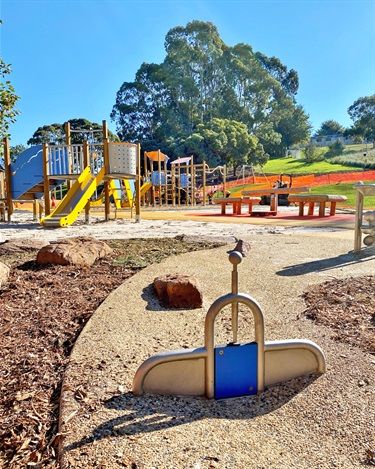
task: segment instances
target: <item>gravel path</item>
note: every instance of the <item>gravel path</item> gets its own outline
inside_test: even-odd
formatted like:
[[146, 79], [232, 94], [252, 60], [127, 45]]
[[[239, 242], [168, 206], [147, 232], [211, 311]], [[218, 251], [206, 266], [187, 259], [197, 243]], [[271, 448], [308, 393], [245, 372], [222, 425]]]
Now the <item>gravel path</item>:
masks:
[[[310, 285], [335, 278], [373, 274], [375, 265], [375, 248], [368, 249], [359, 256], [353, 256], [353, 231], [311, 231], [285, 230], [278, 227], [261, 230], [247, 227], [239, 235], [251, 243], [251, 251], [239, 267], [239, 289], [255, 298], [260, 304], [265, 315], [266, 340], [301, 338], [313, 340], [324, 350], [328, 371], [320, 377], [305, 377], [269, 387], [261, 395], [216, 401], [189, 397], [144, 396], [134, 397], [131, 391], [135, 371], [146, 358], [162, 351], [202, 346], [204, 317], [208, 308], [216, 298], [230, 291], [231, 266], [226, 252], [234, 245], [169, 258], [161, 264], [150, 266], [126, 282], [107, 298], [93, 316], [77, 341], [66, 376], [62, 397], [61, 429], [64, 468], [96, 467], [101, 468], [190, 469], [229, 468], [355, 468], [369, 462], [375, 447], [375, 357], [359, 349], [337, 341], [333, 330], [315, 324], [304, 316], [304, 305], [301, 295]], [[172, 311], [161, 308], [156, 300], [150, 286], [156, 276], [175, 272], [194, 275], [203, 289], [204, 308], [187, 311]], [[253, 327], [248, 314], [240, 314], [240, 341], [252, 341]], [[216, 343], [228, 343], [228, 311], [217, 323]], [[234, 225], [226, 231], [221, 224], [220, 234], [236, 235]], [[169, 226], [178, 229], [174, 222]]]

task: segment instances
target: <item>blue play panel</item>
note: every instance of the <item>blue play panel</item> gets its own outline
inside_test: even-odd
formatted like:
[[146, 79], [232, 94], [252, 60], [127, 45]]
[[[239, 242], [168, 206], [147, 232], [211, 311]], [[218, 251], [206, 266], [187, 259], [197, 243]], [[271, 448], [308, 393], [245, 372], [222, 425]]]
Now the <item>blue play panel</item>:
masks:
[[219, 399], [224, 398], [249, 395], [257, 393], [257, 374], [258, 348], [257, 343], [250, 343], [246, 344], [230, 344], [226, 346], [215, 348], [215, 398]]

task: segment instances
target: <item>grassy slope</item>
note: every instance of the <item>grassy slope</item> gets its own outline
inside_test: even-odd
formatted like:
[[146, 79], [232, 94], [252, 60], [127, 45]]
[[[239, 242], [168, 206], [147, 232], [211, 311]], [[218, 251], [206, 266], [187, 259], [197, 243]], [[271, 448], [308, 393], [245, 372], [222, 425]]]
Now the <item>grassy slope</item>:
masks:
[[[343, 204], [340, 204], [340, 206], [355, 207], [356, 201], [356, 196], [355, 189], [353, 189], [353, 183], [340, 183], [338, 184], [333, 184], [329, 185], [312, 187], [310, 193], [315, 194], [332, 194], [343, 195], [347, 197], [347, 201]], [[375, 196], [368, 197], [364, 197], [364, 208], [368, 209], [375, 208]], [[375, 181], [362, 181], [366, 184], [375, 184]]]
[[363, 169], [359, 168], [354, 168], [353, 166], [337, 164], [332, 164], [325, 161], [316, 162], [309, 164], [302, 159], [288, 158], [271, 159], [263, 166], [262, 170], [258, 169], [259, 173], [263, 172], [267, 174], [284, 174], [282, 173], [291, 174], [308, 174], [331, 173], [335, 173], [343, 171], [359, 171]]

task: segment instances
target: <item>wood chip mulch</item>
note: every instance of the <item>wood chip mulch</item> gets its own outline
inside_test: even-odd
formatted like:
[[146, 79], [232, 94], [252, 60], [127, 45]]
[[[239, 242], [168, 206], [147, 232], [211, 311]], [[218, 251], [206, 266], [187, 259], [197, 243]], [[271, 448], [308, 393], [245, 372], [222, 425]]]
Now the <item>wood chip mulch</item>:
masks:
[[108, 295], [128, 278], [151, 263], [158, 262], [171, 255], [218, 246], [222, 243], [186, 243], [177, 238], [157, 239], [111, 240], [106, 242], [114, 251], [113, 258], [97, 261], [92, 267], [62, 266], [56, 265], [38, 266], [35, 261], [36, 252], [21, 252], [10, 245], [9, 253], [0, 252], [0, 261], [11, 267], [9, 280], [0, 290], [0, 467], [15, 468], [60, 468], [57, 460], [59, 403], [63, 376], [73, 344], [87, 321]]
[[303, 297], [307, 305], [307, 309], [304, 312], [308, 318], [312, 319], [318, 323], [328, 326], [335, 331], [335, 339], [342, 341], [361, 348], [366, 351], [375, 354], [375, 277], [371, 275], [353, 278], [336, 279], [312, 286], [310, 290], [304, 293]]

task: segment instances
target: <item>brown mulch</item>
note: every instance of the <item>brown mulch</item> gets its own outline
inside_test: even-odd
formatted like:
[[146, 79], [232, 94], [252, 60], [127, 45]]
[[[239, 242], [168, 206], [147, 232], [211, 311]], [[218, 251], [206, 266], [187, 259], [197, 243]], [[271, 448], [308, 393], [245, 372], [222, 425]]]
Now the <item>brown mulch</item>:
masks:
[[312, 286], [309, 291], [304, 293], [303, 297], [307, 305], [307, 309], [304, 312], [308, 318], [312, 319], [318, 323], [328, 326], [335, 331], [335, 339], [342, 341], [361, 348], [366, 351], [375, 354], [375, 276], [368, 275], [354, 278], [336, 279]]
[[[12, 252], [0, 254], [0, 260], [11, 267], [10, 279], [0, 290], [0, 387], [0, 467], [15, 468], [60, 468], [57, 458], [58, 434], [59, 400], [63, 376], [73, 344], [89, 318], [110, 293], [128, 278], [151, 263], [159, 262], [170, 255], [219, 246], [214, 243], [187, 244], [180, 237], [171, 239], [143, 240], [112, 240], [107, 242], [114, 251], [112, 258], [98, 261], [91, 267], [59, 266], [37, 266], [35, 262], [36, 252]], [[374, 277], [368, 276], [354, 279], [336, 280], [317, 285], [304, 295], [307, 306], [305, 314], [317, 321], [334, 328], [337, 338], [358, 346], [375, 354], [374, 334], [375, 318]]]
[[171, 239], [157, 239], [111, 240], [106, 242], [114, 251], [112, 258], [98, 261], [91, 267], [63, 266], [55, 265], [39, 266], [35, 263], [36, 253], [10, 247], [8, 252], [1, 250], [0, 261], [11, 267], [9, 281], [0, 290], [0, 423], [0, 467], [17, 468], [59, 468], [57, 460], [59, 401], [63, 376], [73, 344], [90, 317], [108, 295], [128, 278], [151, 263], [159, 262], [168, 256], [196, 250], [217, 247], [221, 243], [187, 243], [178, 237]]

